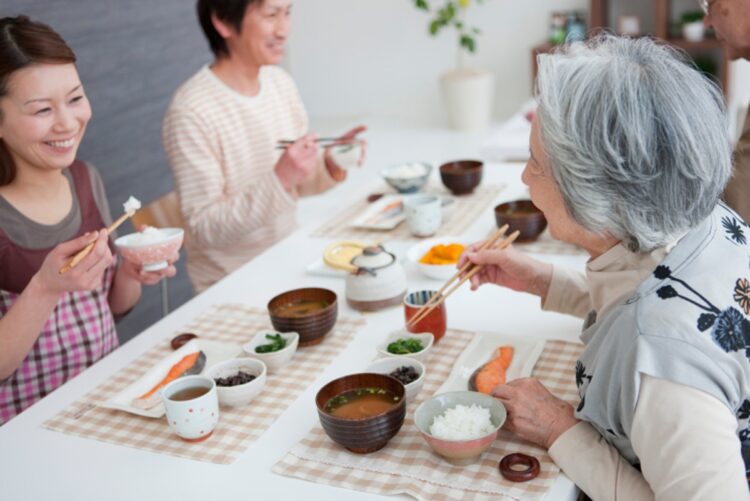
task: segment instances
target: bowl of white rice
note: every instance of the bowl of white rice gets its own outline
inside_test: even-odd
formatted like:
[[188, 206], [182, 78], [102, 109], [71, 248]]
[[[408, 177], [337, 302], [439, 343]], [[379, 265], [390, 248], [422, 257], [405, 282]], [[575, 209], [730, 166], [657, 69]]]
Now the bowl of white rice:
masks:
[[184, 230], [180, 228], [158, 228], [147, 226], [142, 231], [136, 232], [115, 239], [115, 245], [124, 258], [141, 266], [144, 271], [157, 271], [165, 268], [169, 265], [168, 261], [181, 247], [184, 235]]
[[507, 416], [506, 410], [500, 402], [491, 396], [476, 392], [466, 391], [455, 391], [437, 395], [419, 405], [415, 411], [414, 421], [422, 436], [434, 452], [450, 463], [457, 465], [466, 465], [474, 463], [493, 443]]
[[403, 162], [405, 163], [396, 164], [381, 170], [381, 174], [387, 183], [399, 192], [404, 194], [417, 192], [424, 186], [428, 179], [432, 169], [430, 164], [423, 162]]

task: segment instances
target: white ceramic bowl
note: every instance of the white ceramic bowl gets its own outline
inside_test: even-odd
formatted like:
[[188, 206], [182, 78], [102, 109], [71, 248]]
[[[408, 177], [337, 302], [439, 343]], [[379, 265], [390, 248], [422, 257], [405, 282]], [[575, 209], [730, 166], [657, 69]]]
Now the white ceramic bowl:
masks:
[[241, 370], [256, 376], [256, 378], [245, 384], [229, 387], [216, 386], [219, 402], [223, 406], [238, 406], [245, 405], [252, 401], [261, 391], [266, 384], [267, 374], [267, 370], [265, 364], [259, 360], [247, 358], [237, 358], [224, 361], [212, 366], [206, 371], [205, 375], [213, 379], [235, 375]]
[[389, 375], [394, 371], [404, 366], [414, 368], [420, 377], [410, 383], [405, 385], [407, 400], [412, 400], [420, 391], [423, 388], [426, 372], [425, 366], [417, 359], [407, 357], [391, 356], [376, 360], [370, 364], [365, 372], [369, 372], [381, 374]]
[[[291, 332], [281, 333], [277, 331], [269, 330], [264, 330], [257, 333], [250, 342], [243, 344], [243, 350], [248, 357], [263, 361], [269, 373], [274, 373], [289, 362], [293, 357], [297, 350], [299, 341], [299, 334], [296, 332]], [[269, 335], [280, 334], [286, 341], [286, 346], [280, 350], [274, 352], [262, 353], [258, 353], [254, 350], [258, 346], [271, 343], [266, 337], [267, 333]]]
[[335, 145], [330, 147], [330, 153], [332, 158], [341, 169], [348, 170], [357, 166], [361, 157], [362, 151], [362, 141], [354, 141], [349, 143]]
[[[495, 440], [499, 430], [503, 425], [507, 417], [506, 409], [498, 400], [488, 395], [476, 392], [464, 391], [455, 391], [437, 395], [421, 403], [414, 412], [414, 422], [424, 439], [434, 452], [441, 456], [448, 462], [458, 465], [467, 465], [476, 461], [486, 449], [490, 447]], [[495, 430], [484, 436], [466, 440], [448, 440], [435, 437], [429, 431], [434, 421], [435, 417], [442, 414], [448, 409], [455, 408], [458, 404], [468, 406], [476, 404], [489, 409], [491, 422]]]
[[[378, 346], [378, 353], [383, 356], [387, 357], [404, 358], [412, 358], [424, 363], [426, 362], [429, 352], [432, 348], [434, 341], [434, 336], [430, 333], [411, 333], [402, 328], [389, 334], [385, 342]], [[403, 354], [395, 354], [388, 352], [387, 348], [389, 344], [399, 339], [415, 337], [421, 341], [423, 348], [421, 351], [415, 353]]]
[[182, 244], [184, 235], [184, 230], [180, 228], [158, 228], [163, 238], [156, 240], [143, 242], [143, 236], [137, 232], [122, 236], [116, 239], [114, 243], [124, 258], [141, 266], [146, 271], [157, 271], [168, 267], [168, 259], [178, 251]]
[[381, 174], [387, 183], [400, 193], [414, 193], [420, 190], [426, 184], [433, 166], [424, 162], [403, 162], [383, 169], [381, 170]]
[[440, 244], [447, 245], [453, 243], [458, 243], [466, 247], [468, 243], [457, 237], [441, 237], [423, 240], [411, 247], [407, 252], [407, 260], [413, 264], [421, 273], [428, 277], [436, 280], [445, 281], [452, 277], [457, 271], [456, 264], [448, 264], [440, 265], [420, 263], [420, 259], [434, 246]]

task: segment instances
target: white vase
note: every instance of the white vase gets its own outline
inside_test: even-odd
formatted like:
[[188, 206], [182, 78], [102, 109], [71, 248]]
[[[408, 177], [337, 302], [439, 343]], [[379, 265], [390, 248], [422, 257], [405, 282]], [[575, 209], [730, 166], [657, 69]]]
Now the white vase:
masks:
[[489, 72], [473, 69], [461, 69], [447, 72], [440, 76], [441, 85], [448, 119], [452, 128], [462, 131], [481, 131], [487, 129], [491, 120], [493, 109], [494, 87], [494, 76]]
[[693, 42], [699, 42], [704, 39], [705, 31], [705, 27], [702, 20], [684, 24], [682, 28], [683, 33], [683, 37], [688, 41]]

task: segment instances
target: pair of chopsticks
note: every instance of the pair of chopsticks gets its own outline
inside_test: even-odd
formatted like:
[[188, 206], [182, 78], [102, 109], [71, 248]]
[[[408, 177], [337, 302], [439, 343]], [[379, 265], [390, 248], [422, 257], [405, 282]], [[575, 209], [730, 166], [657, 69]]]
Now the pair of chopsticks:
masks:
[[[433, 310], [440, 305], [443, 301], [463, 284], [482, 269], [484, 265], [475, 265], [469, 261], [454, 274], [435, 294], [431, 296], [430, 300], [418, 310], [416, 314], [407, 322], [406, 326], [409, 327], [414, 325], [423, 319]], [[500, 228], [481, 246], [479, 251], [489, 249], [499, 250], [507, 248], [520, 235], [519, 230], [515, 231], [499, 243], [496, 242], [504, 235], [508, 228], [507, 224]], [[452, 283], [460, 278], [459, 283]], [[465, 272], [465, 276], [461, 277]]]
[[[63, 274], [66, 273], [79, 264], [92, 250], [97, 239], [95, 239], [87, 245], [71, 258], [71, 260], [59, 270], [59, 274]], [[130, 217], [135, 214], [135, 210], [131, 212], [126, 212], [110, 225], [106, 230], [108, 235], [113, 232], [126, 220]]]
[[[338, 137], [323, 137], [315, 140], [315, 142], [320, 143], [326, 143], [330, 144], [342, 141], [345, 139]], [[295, 140], [279, 140], [276, 149], [285, 149], [295, 142]]]

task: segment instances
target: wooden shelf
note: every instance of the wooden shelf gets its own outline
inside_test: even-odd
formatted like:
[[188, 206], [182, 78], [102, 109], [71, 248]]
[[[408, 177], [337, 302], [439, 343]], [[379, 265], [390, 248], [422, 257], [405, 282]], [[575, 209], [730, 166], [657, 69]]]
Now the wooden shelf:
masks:
[[[669, 17], [671, 0], [654, 0], [652, 13], [655, 22], [653, 34], [655, 37], [682, 49], [691, 54], [698, 52], [715, 51], [711, 56], [717, 58], [718, 75], [719, 82], [725, 94], [728, 90], [729, 74], [729, 60], [727, 52], [723, 47], [720, 41], [713, 37], [708, 37], [699, 42], [690, 42], [681, 37], [674, 37], [669, 35], [671, 22]], [[599, 28], [608, 29], [614, 31], [612, 26], [609, 26], [609, 7], [613, 1], [626, 5], [633, 0], [589, 0], [589, 25], [588, 29], [591, 33]], [[545, 43], [532, 48], [532, 82], [536, 79], [537, 66], [536, 57], [540, 54], [549, 52], [555, 47], [551, 44]]]

